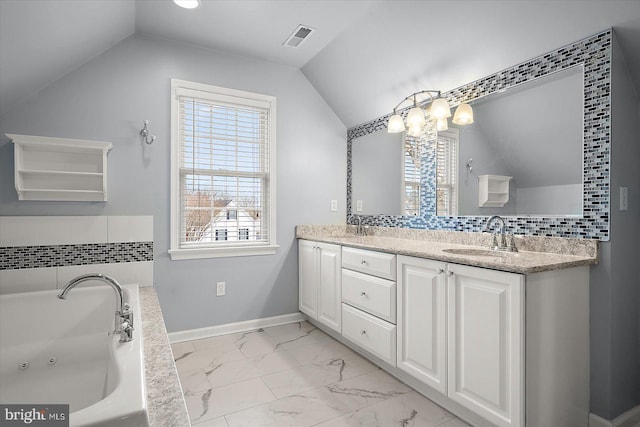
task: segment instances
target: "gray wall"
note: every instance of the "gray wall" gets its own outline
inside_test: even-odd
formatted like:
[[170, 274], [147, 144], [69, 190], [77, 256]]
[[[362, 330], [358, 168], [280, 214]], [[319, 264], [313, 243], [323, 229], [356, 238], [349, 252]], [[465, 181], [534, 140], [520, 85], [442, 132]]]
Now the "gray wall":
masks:
[[[640, 249], [640, 123], [638, 119], [639, 98], [632, 85], [631, 77], [615, 37], [612, 58], [612, 97], [611, 184], [611, 241], [601, 242], [600, 263], [591, 269], [591, 411], [606, 419], [613, 419], [628, 410], [640, 404], [640, 328], [639, 324], [640, 296], [640, 277], [639, 273]], [[619, 211], [619, 189], [622, 185], [628, 187], [629, 206], [627, 211]]]
[[[403, 211], [402, 207], [403, 191], [402, 187], [403, 141], [403, 133], [397, 133], [389, 134], [385, 129], [354, 139], [352, 146], [352, 209], [355, 214], [374, 215], [378, 214], [393, 215], [402, 215]], [[358, 212], [356, 208], [358, 199], [363, 201], [363, 212]]]
[[[293, 232], [296, 224], [339, 224], [345, 222], [346, 178], [346, 160], [345, 127], [298, 69], [170, 42], [137, 36], [133, 36], [52, 84], [21, 105], [14, 106], [0, 118], [0, 215], [123, 215], [150, 214], [154, 216], [155, 256], [154, 271], [155, 283], [169, 332], [297, 312], [297, 251]], [[174, 261], [169, 258], [170, 92], [170, 78], [175, 78], [274, 95], [278, 102], [277, 142], [278, 158], [277, 189], [277, 241], [281, 246], [275, 256]], [[13, 133], [112, 141], [113, 148], [108, 157], [108, 203], [18, 202], [13, 183], [13, 145], [3, 135]], [[150, 120], [150, 129], [157, 139], [151, 147], [141, 143], [138, 133], [145, 119]], [[215, 298], [216, 281], [227, 281], [226, 297]], [[330, 212], [330, 199], [339, 200], [338, 212]]]

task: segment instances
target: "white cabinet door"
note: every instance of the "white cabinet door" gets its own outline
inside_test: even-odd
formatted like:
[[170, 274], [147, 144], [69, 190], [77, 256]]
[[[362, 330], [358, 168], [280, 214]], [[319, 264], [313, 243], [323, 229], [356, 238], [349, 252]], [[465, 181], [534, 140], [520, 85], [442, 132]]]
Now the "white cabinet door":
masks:
[[317, 243], [319, 254], [319, 274], [318, 297], [318, 312], [317, 320], [336, 331], [341, 332], [341, 263], [341, 247], [337, 245], [322, 243]]
[[298, 252], [299, 264], [299, 310], [312, 318], [317, 319], [318, 311], [318, 256], [317, 243], [311, 241], [299, 240], [299, 248]]
[[397, 324], [398, 328], [397, 351], [397, 367], [446, 395], [446, 377], [446, 290], [445, 263], [412, 257], [398, 256], [398, 266]]
[[450, 398], [477, 413], [498, 426], [524, 426], [524, 275], [501, 272], [479, 268], [448, 264], [448, 394]]

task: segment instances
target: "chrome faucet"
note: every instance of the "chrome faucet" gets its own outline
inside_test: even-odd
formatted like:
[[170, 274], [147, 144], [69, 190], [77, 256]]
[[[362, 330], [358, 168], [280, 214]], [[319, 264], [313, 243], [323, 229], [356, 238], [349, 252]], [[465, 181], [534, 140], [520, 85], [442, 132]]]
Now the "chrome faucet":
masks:
[[506, 227], [505, 222], [503, 218], [497, 215], [493, 215], [486, 221], [485, 226], [485, 231], [490, 231], [490, 227], [494, 220], [498, 220], [500, 223], [500, 242], [498, 243], [497, 231], [492, 232], [492, 241], [489, 247], [492, 250], [498, 250], [505, 251], [518, 252], [513, 235], [511, 236], [509, 244], [507, 244], [506, 235]]
[[95, 273], [79, 276], [69, 281], [57, 296], [60, 299], [65, 299], [70, 290], [79, 284], [86, 281], [93, 280], [99, 280], [111, 286], [116, 293], [117, 303], [115, 315], [115, 326], [114, 333], [120, 334], [120, 342], [128, 342], [133, 340], [133, 313], [128, 304], [124, 302], [123, 290], [120, 284], [114, 279], [106, 275]]
[[356, 230], [355, 234], [359, 236], [366, 236], [366, 227], [362, 225], [362, 219], [360, 215], [355, 215], [356, 225]]

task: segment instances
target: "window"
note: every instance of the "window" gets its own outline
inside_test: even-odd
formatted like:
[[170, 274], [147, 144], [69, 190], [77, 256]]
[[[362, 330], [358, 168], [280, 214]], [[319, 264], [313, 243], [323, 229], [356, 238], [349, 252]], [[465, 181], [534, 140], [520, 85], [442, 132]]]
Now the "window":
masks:
[[238, 240], [248, 240], [249, 238], [249, 228], [241, 228], [240, 230], [239, 228]]
[[456, 128], [451, 130], [438, 133], [437, 142], [436, 159], [437, 201], [437, 215], [450, 216], [457, 215], [457, 179], [458, 149], [458, 134]]
[[403, 166], [402, 170], [403, 174], [404, 191], [403, 206], [403, 215], [417, 216], [420, 212], [420, 181], [421, 177], [420, 170], [421, 158], [420, 139], [405, 134], [404, 139], [404, 147]]
[[276, 97], [172, 79], [171, 84], [172, 148], [171, 203], [171, 259], [179, 259], [274, 254], [277, 247], [275, 240], [275, 149]]
[[215, 232], [215, 240], [218, 241], [224, 240], [225, 242], [227, 239], [227, 229], [216, 229]]

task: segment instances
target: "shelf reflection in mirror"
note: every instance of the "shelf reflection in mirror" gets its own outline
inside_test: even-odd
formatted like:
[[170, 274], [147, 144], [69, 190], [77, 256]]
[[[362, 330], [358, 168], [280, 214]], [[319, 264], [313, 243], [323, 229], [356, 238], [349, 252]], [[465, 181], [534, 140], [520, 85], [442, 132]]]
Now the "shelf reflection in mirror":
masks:
[[[449, 131], [439, 133], [437, 155], [437, 214], [451, 216], [484, 215], [551, 216], [581, 217], [583, 212], [583, 113], [584, 97], [583, 66], [575, 66], [471, 101], [475, 115], [475, 123], [465, 127], [453, 125]], [[503, 195], [493, 194], [482, 183], [489, 176], [511, 177]], [[482, 202], [494, 197], [508, 200], [503, 204]], [[472, 167], [467, 166], [472, 158]]]

